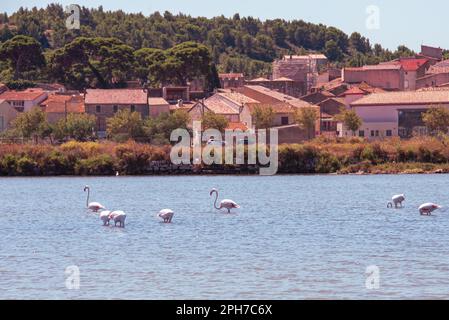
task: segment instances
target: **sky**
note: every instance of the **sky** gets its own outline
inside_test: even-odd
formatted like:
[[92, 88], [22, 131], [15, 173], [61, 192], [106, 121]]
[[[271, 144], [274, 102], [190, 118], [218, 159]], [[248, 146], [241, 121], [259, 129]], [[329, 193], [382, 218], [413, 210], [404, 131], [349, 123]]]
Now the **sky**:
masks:
[[302, 19], [308, 22], [319, 23], [339, 28], [349, 34], [356, 31], [369, 38], [372, 44], [379, 43], [386, 48], [394, 49], [403, 44], [418, 52], [421, 44], [449, 48], [449, 40], [446, 23], [449, 4], [448, 0], [429, 0], [430, 5], [426, 7], [425, 2], [418, 0], [292, 0], [208, 0], [136, 0], [130, 1], [106, 0], [60, 0], [48, 1], [26, 0], [1, 0], [0, 11], [10, 13], [16, 11], [20, 6], [27, 7], [44, 7], [49, 3], [55, 2], [65, 5], [72, 3], [87, 7], [97, 7], [102, 5], [105, 10], [114, 10], [121, 9], [127, 12], [141, 12], [146, 15], [156, 11], [163, 12], [167, 10], [173, 13], [180, 12], [194, 16], [200, 16], [211, 17], [221, 15], [232, 17], [236, 12], [243, 16], [250, 16], [257, 17], [263, 20], [267, 19], [280, 18], [287, 20]]

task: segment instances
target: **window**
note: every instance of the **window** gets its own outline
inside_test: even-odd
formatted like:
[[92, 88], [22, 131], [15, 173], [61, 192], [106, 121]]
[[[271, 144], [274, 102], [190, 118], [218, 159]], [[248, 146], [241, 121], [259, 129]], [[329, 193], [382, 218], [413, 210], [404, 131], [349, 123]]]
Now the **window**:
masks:
[[119, 106], [115, 105], [113, 107], [113, 112], [116, 113], [118, 112], [118, 107]]
[[365, 134], [364, 130], [360, 130], [359, 133], [359, 137], [364, 137], [365, 135]]
[[287, 117], [281, 117], [281, 124], [284, 125], [288, 125], [289, 123], [289, 118]]
[[102, 106], [98, 105], [96, 107], [96, 113], [101, 113], [101, 107]]
[[375, 135], [375, 131], [373, 130], [371, 130], [371, 137], [374, 137]]
[[131, 112], [134, 112], [136, 108], [135, 109], [135, 105], [131, 105]]
[[379, 130], [377, 130], [375, 131], [376, 137], [379, 137]]
[[386, 130], [386, 135], [387, 137], [391, 137], [392, 135], [392, 130]]

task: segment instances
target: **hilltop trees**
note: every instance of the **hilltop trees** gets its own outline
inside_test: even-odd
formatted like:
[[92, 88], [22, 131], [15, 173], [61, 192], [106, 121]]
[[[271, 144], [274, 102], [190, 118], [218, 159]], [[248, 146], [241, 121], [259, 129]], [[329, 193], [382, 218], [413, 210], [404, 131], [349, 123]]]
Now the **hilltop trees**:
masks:
[[0, 59], [8, 61], [13, 71], [13, 79], [17, 80], [22, 78], [23, 72], [37, 69], [43, 67], [45, 64], [45, 60], [42, 52], [42, 48], [38, 41], [31, 37], [19, 35], [1, 44], [0, 49]]
[[134, 58], [133, 49], [114, 38], [91, 38], [79, 37], [62, 48], [55, 51], [49, 56], [49, 68], [51, 77], [56, 80], [78, 89], [89, 87], [107, 88], [120, 86], [126, 80], [130, 77], [134, 64]]
[[[308, 23], [302, 20], [287, 21], [282, 19], [262, 20], [252, 17], [241, 17], [237, 14], [230, 18], [220, 16], [211, 18], [193, 17], [181, 13], [175, 15], [169, 12], [155, 12], [148, 16], [139, 13], [133, 14], [120, 11], [105, 11], [102, 7], [90, 9], [81, 6], [81, 30], [67, 30], [64, 23], [67, 17], [62, 6], [57, 4], [50, 4], [44, 9], [20, 9], [9, 16], [4, 14], [0, 19], [16, 27], [9, 29], [7, 24], [0, 32], [0, 40], [5, 41], [18, 34], [34, 37], [44, 48], [55, 50], [63, 48], [81, 35], [90, 38], [109, 38], [114, 37], [134, 51], [144, 48], [152, 48], [164, 51], [187, 42], [193, 42], [207, 47], [210, 51], [210, 58], [221, 72], [243, 72], [252, 77], [266, 75], [270, 70], [270, 63], [281, 55], [293, 53], [299, 54], [311, 51], [326, 53], [333, 62], [345, 64], [358, 54], [364, 57], [358, 61], [377, 62], [403, 55], [411, 55], [412, 51], [402, 46], [395, 52], [390, 52], [379, 45], [371, 46], [370, 41], [357, 32], [349, 36], [337, 28], [320, 24]], [[75, 63], [72, 67], [75, 80], [92, 71], [90, 67], [85, 70], [84, 64]], [[175, 59], [168, 64], [173, 67], [183, 65], [176, 60], [181, 56], [173, 52]], [[200, 49], [185, 45], [173, 51], [195, 50]], [[185, 80], [177, 76], [175, 71], [175, 76], [181, 83]], [[122, 50], [118, 50], [119, 57], [124, 54]], [[119, 79], [124, 71], [119, 70]], [[107, 85], [109, 80], [105, 79]]]

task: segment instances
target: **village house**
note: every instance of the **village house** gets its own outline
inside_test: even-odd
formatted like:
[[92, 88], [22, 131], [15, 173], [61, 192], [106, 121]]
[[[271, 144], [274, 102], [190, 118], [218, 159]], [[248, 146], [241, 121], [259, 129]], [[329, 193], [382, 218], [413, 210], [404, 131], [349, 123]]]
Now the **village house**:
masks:
[[435, 64], [443, 59], [443, 49], [435, 47], [425, 45], [421, 45], [421, 49], [420, 56], [424, 58], [429, 59], [431, 65]]
[[393, 64], [402, 66], [404, 73], [404, 84], [403, 88], [407, 91], [411, 91], [416, 90], [417, 86], [417, 80], [425, 75], [427, 70], [430, 66], [430, 60], [425, 58], [420, 58], [409, 57], [405, 58], [401, 58], [388, 62], [382, 64]]
[[53, 124], [62, 119], [66, 119], [69, 114], [80, 114], [85, 112], [84, 99], [82, 95], [58, 94], [54, 93], [49, 95], [48, 99], [41, 103], [42, 110], [46, 115], [46, 117], [49, 123]]
[[166, 86], [158, 88], [152, 88], [148, 89], [148, 96], [152, 98], [162, 98], [168, 102], [171, 105], [177, 104], [181, 100], [186, 102], [191, 100], [191, 94], [189, 86]]
[[417, 79], [417, 89], [433, 87], [447, 86], [449, 83], [449, 60], [446, 60], [439, 62], [432, 66], [428, 69], [426, 74], [421, 77]]
[[218, 74], [220, 82], [220, 86], [222, 89], [235, 88], [243, 86], [245, 82], [244, 75], [241, 73], [221, 73], [219, 75]]
[[300, 82], [284, 77], [282, 77], [277, 79], [271, 80], [264, 78], [258, 78], [251, 80], [245, 82], [246, 85], [258, 85], [263, 86], [271, 90], [274, 90], [284, 94], [292, 96], [298, 98], [304, 95], [307, 91], [307, 89], [304, 82]]
[[47, 98], [48, 94], [44, 91], [40, 89], [28, 89], [23, 91], [18, 91], [12, 90], [3, 92], [0, 96], [0, 100], [5, 100], [14, 108], [19, 112], [23, 112], [30, 111], [32, 108], [37, 107]]
[[382, 64], [378, 65], [371, 65], [355, 68], [344, 68], [342, 71], [342, 81], [348, 84], [356, 84], [364, 82], [371, 86], [381, 88], [390, 91], [403, 91], [405, 84], [405, 71], [401, 64]]
[[[242, 122], [241, 117], [241, 113], [245, 105], [249, 103], [253, 103], [258, 104], [259, 102], [253, 99], [234, 91], [224, 91], [222, 92], [218, 92], [209, 98], [199, 102], [192, 108], [188, 111], [192, 120], [201, 120], [205, 112], [212, 112], [216, 114], [221, 115], [227, 118], [230, 123], [238, 123]], [[242, 125], [248, 126], [247, 122]]]
[[6, 130], [10, 127], [11, 122], [16, 118], [19, 113], [16, 109], [9, 104], [6, 100], [0, 100], [0, 132], [2, 132]]
[[[302, 83], [306, 90], [304, 94], [306, 93], [319, 82], [320, 75], [327, 72], [328, 60], [326, 56], [322, 54], [310, 54], [308, 55], [285, 55], [280, 59], [273, 62], [272, 67], [273, 72], [272, 75], [273, 80], [284, 78], [290, 79], [296, 82]], [[329, 74], [327, 73], [327, 82], [329, 79]]]
[[107, 126], [107, 119], [112, 117], [120, 110], [127, 110], [139, 112], [143, 118], [147, 118], [149, 116], [148, 95], [146, 90], [142, 89], [87, 89], [84, 97], [85, 103], [85, 111], [89, 114], [95, 115], [97, 119], [97, 131], [101, 137], [106, 132]]
[[[356, 135], [370, 139], [377, 139], [385, 137], [396, 137], [407, 138], [416, 135], [426, 134], [426, 129], [422, 120], [422, 113], [426, 112], [431, 106], [440, 106], [449, 107], [449, 90], [429, 90], [425, 91], [395, 92], [379, 93], [375, 93], [364, 97], [352, 103], [350, 107], [361, 117], [364, 123]], [[341, 127], [341, 136], [349, 136], [352, 134]]]
[[150, 97], [148, 98], [149, 112], [149, 116], [152, 118], [156, 118], [162, 114], [163, 113], [169, 113], [170, 111], [170, 105], [165, 99], [161, 98], [154, 98]]

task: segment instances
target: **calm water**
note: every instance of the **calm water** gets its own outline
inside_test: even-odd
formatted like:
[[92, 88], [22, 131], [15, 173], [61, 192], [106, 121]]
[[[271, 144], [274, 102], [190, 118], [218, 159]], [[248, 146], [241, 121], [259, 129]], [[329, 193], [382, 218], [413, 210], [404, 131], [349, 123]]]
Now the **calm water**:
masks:
[[[15, 299], [29, 298], [34, 299], [258, 299], [326, 299], [449, 298], [449, 210], [442, 210], [432, 217], [420, 217], [416, 208], [423, 202], [433, 201], [449, 207], [449, 176], [430, 175], [426, 176], [306, 176], [245, 177], [151, 177], [77, 178], [0, 178], [0, 298]], [[92, 201], [98, 201], [113, 209], [121, 209], [128, 213], [126, 229], [103, 227], [97, 215], [85, 212], [84, 184], [92, 186]], [[220, 198], [231, 198], [243, 207], [234, 215], [222, 214], [213, 209], [209, 191], [213, 186], [221, 190]], [[80, 268], [80, 290], [68, 290], [65, 285], [65, 268], [74, 264]], [[380, 289], [374, 291], [365, 289], [366, 269], [371, 264], [380, 268]], [[406, 193], [407, 200], [403, 210], [386, 209], [386, 202], [394, 193]], [[159, 210], [168, 207], [176, 212], [173, 223], [169, 226], [161, 223], [154, 217]]]

